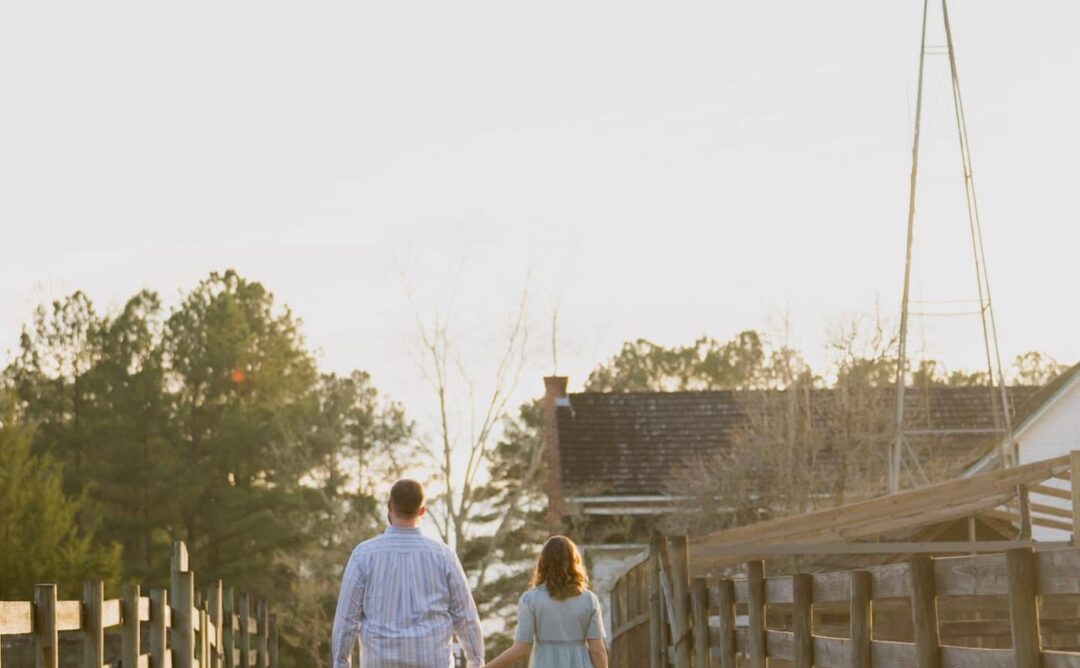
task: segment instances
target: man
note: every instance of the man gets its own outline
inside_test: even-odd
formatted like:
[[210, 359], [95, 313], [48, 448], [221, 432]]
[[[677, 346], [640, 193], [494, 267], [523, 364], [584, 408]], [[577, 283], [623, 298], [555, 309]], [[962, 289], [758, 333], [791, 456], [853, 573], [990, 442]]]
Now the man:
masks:
[[448, 668], [452, 667], [451, 640], [456, 631], [471, 668], [484, 664], [484, 642], [477, 611], [462, 567], [455, 553], [445, 544], [422, 536], [418, 527], [426, 511], [422, 486], [414, 480], [397, 481], [392, 488], [388, 505], [389, 526], [382, 535], [359, 544], [354, 550], [345, 570], [334, 623], [332, 646], [334, 668], [351, 668], [351, 649], [360, 636], [362, 668]]

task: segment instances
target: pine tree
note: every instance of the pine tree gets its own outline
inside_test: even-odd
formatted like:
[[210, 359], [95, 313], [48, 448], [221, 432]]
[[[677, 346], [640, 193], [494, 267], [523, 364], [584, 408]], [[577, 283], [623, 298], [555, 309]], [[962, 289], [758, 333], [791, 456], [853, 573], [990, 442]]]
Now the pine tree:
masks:
[[63, 492], [61, 468], [50, 455], [34, 456], [31, 451], [34, 430], [19, 417], [13, 395], [5, 390], [0, 392], [0, 482], [0, 572], [3, 576], [4, 598], [32, 600], [34, 584], [57, 583], [62, 596], [76, 597], [83, 581], [89, 579], [104, 579], [107, 588], [114, 591], [120, 575], [120, 547], [114, 544], [104, 545], [97, 540], [92, 523], [87, 517], [81, 524], [76, 521], [88, 508], [84, 497], [69, 497]]

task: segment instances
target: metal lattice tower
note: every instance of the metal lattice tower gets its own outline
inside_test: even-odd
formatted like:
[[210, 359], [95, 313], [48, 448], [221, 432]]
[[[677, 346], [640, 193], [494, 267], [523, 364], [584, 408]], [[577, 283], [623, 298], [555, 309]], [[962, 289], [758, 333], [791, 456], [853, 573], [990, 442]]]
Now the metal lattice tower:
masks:
[[[966, 125], [947, 4], [947, 0], [941, 0], [946, 43], [944, 53], [949, 59], [953, 98], [963, 171], [967, 213], [977, 285], [978, 312], [981, 321], [988, 376], [988, 387], [994, 422], [993, 432], [1001, 438], [1005, 465], [1015, 463], [1018, 457], [1015, 443], [1011, 442], [1011, 420], [1006, 386], [998, 343], [974, 181]], [[904, 276], [896, 380], [896, 411], [895, 434], [889, 453], [888, 482], [890, 494], [899, 491], [905, 478], [916, 485], [928, 482], [916, 452], [911, 446], [908, 438], [912, 433], [905, 421], [905, 400], [908, 358], [907, 347], [912, 254], [925, 64], [926, 55], [942, 54], [941, 47], [927, 47], [926, 41], [929, 0], [924, 1], [912, 153]], [[932, 431], [919, 430], [920, 436], [933, 436]]]

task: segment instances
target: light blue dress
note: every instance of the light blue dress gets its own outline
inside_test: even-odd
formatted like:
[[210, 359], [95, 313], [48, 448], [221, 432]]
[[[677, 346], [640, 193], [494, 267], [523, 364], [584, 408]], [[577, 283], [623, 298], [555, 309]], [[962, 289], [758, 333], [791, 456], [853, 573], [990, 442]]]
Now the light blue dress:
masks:
[[605, 635], [602, 613], [598, 599], [593, 592], [586, 590], [574, 597], [558, 600], [551, 597], [544, 585], [524, 593], [519, 600], [518, 622], [514, 638], [518, 642], [533, 643], [530, 668], [593, 668], [586, 641], [590, 639], [603, 639]]

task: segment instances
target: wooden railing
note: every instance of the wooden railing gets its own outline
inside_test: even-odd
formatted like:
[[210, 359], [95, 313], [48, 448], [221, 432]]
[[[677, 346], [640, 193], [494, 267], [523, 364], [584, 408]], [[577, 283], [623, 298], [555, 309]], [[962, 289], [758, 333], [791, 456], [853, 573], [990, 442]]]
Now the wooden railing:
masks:
[[612, 665], [618, 668], [673, 665], [680, 668], [764, 666], [897, 668], [904, 667], [1080, 667], [1080, 567], [1080, 548], [1034, 551], [1027, 547], [989, 555], [933, 558], [917, 555], [908, 562], [848, 571], [766, 577], [762, 561], [746, 562], [745, 577], [734, 579], [689, 579], [681, 562], [684, 539], [676, 539], [669, 555], [666, 545], [620, 579], [613, 591]]
[[[102, 582], [85, 582], [82, 600], [57, 600], [56, 584], [44, 584], [36, 586], [34, 601], [0, 601], [0, 641], [5, 636], [22, 637], [23, 645], [32, 652], [32, 661], [22, 661], [0, 652], [0, 668], [13, 668], [33, 665], [37, 668], [58, 668], [64, 664], [98, 668], [106, 665], [105, 647], [108, 629], [119, 630], [119, 656], [109, 658], [112, 666], [150, 668], [231, 668], [243, 667], [277, 668], [277, 620], [263, 601], [258, 601], [253, 616], [250, 595], [224, 588], [220, 579], [210, 585], [202, 596], [197, 594], [186, 547], [183, 543], [175, 543], [173, 550], [170, 589], [153, 589], [144, 597], [138, 584], [124, 587], [121, 598], [105, 600]], [[63, 632], [76, 632], [81, 639], [73, 648], [75, 654], [81, 644], [81, 663], [72, 663], [72, 656], [62, 656], [60, 639]]]

